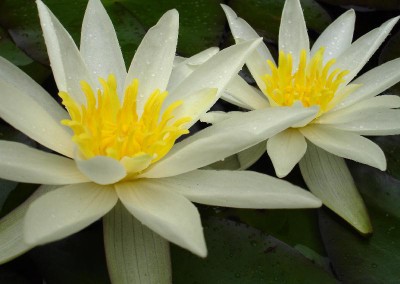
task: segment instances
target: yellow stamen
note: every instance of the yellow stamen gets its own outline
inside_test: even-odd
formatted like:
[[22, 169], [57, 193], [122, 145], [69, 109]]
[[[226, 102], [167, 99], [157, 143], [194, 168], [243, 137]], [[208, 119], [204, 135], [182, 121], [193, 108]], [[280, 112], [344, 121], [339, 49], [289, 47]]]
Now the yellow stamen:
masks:
[[114, 76], [110, 75], [107, 80], [99, 79], [102, 89], [97, 91], [97, 97], [88, 82], [81, 82], [83, 92], [86, 97], [86, 105], [79, 105], [65, 92], [59, 92], [63, 104], [69, 112], [71, 119], [60, 122], [71, 128], [74, 134], [72, 139], [77, 145], [83, 158], [87, 159], [97, 156], [107, 156], [119, 160], [125, 157], [133, 157], [139, 154], [147, 154], [153, 157], [152, 164], [166, 155], [180, 136], [189, 132], [184, 126], [187, 122], [192, 121], [190, 117], [181, 118], [172, 123], [170, 122], [173, 117], [174, 110], [181, 105], [183, 101], [177, 101], [168, 106], [160, 116], [163, 103], [168, 94], [166, 91], [155, 90], [146, 101], [142, 115], [139, 117], [136, 108], [139, 81], [135, 78], [125, 91], [123, 103], [121, 104], [117, 92], [117, 84]]
[[279, 54], [278, 68], [272, 61], [268, 60], [267, 63], [271, 70], [271, 74], [268, 74], [263, 77], [266, 87], [264, 91], [272, 106], [289, 106], [293, 105], [295, 101], [300, 101], [306, 107], [319, 105], [320, 109], [318, 116], [334, 107], [338, 101], [333, 99], [342, 83], [344, 83], [344, 78], [350, 71], [337, 69], [331, 72], [329, 71], [334, 64], [336, 59], [331, 59], [325, 65], [323, 62], [324, 48], [320, 48], [312, 58], [307, 63], [307, 54], [305, 50], [301, 51], [297, 70], [293, 73], [293, 59], [291, 54], [286, 54], [281, 50]]

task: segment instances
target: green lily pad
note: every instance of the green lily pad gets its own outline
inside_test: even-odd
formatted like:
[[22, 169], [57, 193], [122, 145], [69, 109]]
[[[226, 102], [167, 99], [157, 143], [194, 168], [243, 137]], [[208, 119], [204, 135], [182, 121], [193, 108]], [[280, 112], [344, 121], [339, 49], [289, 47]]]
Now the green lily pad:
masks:
[[210, 218], [203, 222], [209, 254], [206, 259], [202, 259], [178, 247], [172, 246], [173, 283], [180, 284], [205, 283], [209, 284], [218, 283], [243, 284], [272, 283], [336, 283], [334, 277], [315, 265], [293, 248], [278, 240], [260, 231], [242, 224], [217, 218]]
[[[231, 0], [228, 5], [238, 14], [238, 16], [247, 21], [259, 34], [265, 38], [274, 42], [277, 42], [281, 16], [284, 3], [284, 0], [250, 0], [246, 1], [236, 0]], [[320, 34], [332, 21], [328, 13], [314, 0], [302, 0], [301, 4], [304, 11], [304, 15], [308, 30], [309, 29]]]
[[384, 173], [372, 168], [360, 165], [354, 165], [352, 173], [360, 191], [367, 205], [375, 231], [369, 238], [362, 237], [336, 217], [329, 214], [325, 211], [321, 211], [320, 218], [320, 224], [322, 236], [333, 267], [339, 279], [348, 283], [396, 283], [400, 277], [399, 262], [400, 264], [400, 248], [399, 244], [400, 234], [400, 181]]

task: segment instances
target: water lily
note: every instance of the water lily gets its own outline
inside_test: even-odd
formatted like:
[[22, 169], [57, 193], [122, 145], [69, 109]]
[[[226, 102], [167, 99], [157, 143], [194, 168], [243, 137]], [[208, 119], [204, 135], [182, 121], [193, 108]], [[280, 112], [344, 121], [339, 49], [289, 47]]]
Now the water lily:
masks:
[[[279, 59], [276, 63], [266, 45], [262, 43], [247, 59], [246, 64], [259, 89], [252, 88], [237, 76], [224, 96], [224, 99], [249, 110], [267, 110], [285, 107], [298, 108], [318, 107], [319, 111], [313, 118], [301, 121], [289, 128], [268, 139], [265, 147], [271, 159], [277, 175], [284, 178], [299, 161], [303, 175], [312, 192], [319, 196], [323, 202], [351, 222], [363, 232], [370, 232], [370, 225], [364, 213], [365, 209], [357, 192], [349, 199], [341, 193], [343, 186], [331, 186], [341, 178], [332, 178], [329, 185], [318, 183], [324, 178], [324, 171], [315, 176], [309, 172], [314, 167], [322, 167], [330, 162], [326, 155], [332, 155], [353, 160], [382, 170], [386, 169], [385, 155], [379, 146], [362, 135], [391, 135], [400, 133], [400, 104], [400, 97], [393, 95], [376, 96], [400, 80], [400, 59], [396, 59], [373, 69], [354, 79], [387, 36], [399, 18], [394, 18], [352, 42], [355, 18], [354, 10], [347, 11], [331, 24], [317, 39], [311, 49], [301, 6], [299, 0], [287, 0], [284, 6], [279, 33]], [[227, 17], [231, 31], [237, 43], [260, 37], [255, 30], [244, 20], [238, 17], [233, 10], [226, 5], [222, 5]], [[219, 113], [211, 113], [204, 117], [204, 121], [213, 122], [225, 119], [227, 114]], [[349, 175], [346, 165], [340, 162], [343, 167], [342, 174]], [[363, 224], [356, 224], [358, 217], [364, 218]], [[354, 189], [353, 181], [350, 177], [348, 186]], [[304, 160], [309, 160], [309, 167], [305, 166]], [[318, 181], [312, 182], [311, 174]], [[363, 214], [363, 217], [347, 216]], [[260, 151], [254, 151], [255, 155], [259, 155]], [[314, 156], [310, 151], [318, 151]]]
[[288, 183], [259, 173], [205, 170], [198, 169], [253, 145], [316, 113], [311, 109], [300, 109], [294, 113], [288, 108], [248, 113], [207, 128], [177, 143], [178, 138], [188, 133], [191, 126], [214, 104], [229, 81], [240, 70], [246, 58], [259, 44], [259, 39], [242, 43], [220, 51], [185, 79], [178, 82], [172, 72], [178, 34], [178, 13], [174, 10], [166, 12], [155, 26], [149, 30], [138, 49], [127, 72], [113, 26], [100, 0], [90, 0], [84, 17], [80, 48], [78, 49], [69, 34], [42, 1], [37, 1], [40, 19], [51, 64], [64, 108], [31, 79], [4, 59], [0, 59], [0, 116], [10, 124], [55, 153], [39, 150], [14, 142], [0, 141], [0, 177], [11, 180], [49, 185], [43, 187], [8, 219], [2, 222], [0, 236], [3, 245], [0, 255], [2, 261], [13, 258], [34, 246], [61, 239], [82, 229], [108, 213], [120, 201], [135, 218], [164, 238], [203, 257], [207, 254], [199, 213], [191, 201], [205, 204], [243, 208], [291, 208], [318, 207], [322, 203], [310, 193]]

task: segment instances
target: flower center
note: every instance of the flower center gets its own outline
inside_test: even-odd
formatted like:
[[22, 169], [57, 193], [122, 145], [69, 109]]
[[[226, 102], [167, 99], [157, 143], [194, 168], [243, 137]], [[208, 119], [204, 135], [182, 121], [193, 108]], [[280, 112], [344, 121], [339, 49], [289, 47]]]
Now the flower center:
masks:
[[262, 78], [266, 85], [265, 93], [269, 100], [272, 106], [291, 106], [294, 102], [299, 101], [306, 107], [317, 105], [321, 106], [319, 115], [331, 109], [335, 104], [331, 103], [340, 85], [344, 82], [344, 77], [350, 72], [347, 70], [336, 69], [330, 73], [331, 66], [335, 63], [335, 59], [331, 59], [324, 65], [323, 60], [324, 48], [320, 48], [312, 58], [307, 63], [307, 54], [305, 50], [301, 51], [299, 63], [297, 70], [293, 73], [293, 59], [291, 54], [286, 54], [281, 50], [279, 54], [279, 63], [278, 67], [270, 60], [266, 61], [271, 70], [271, 74], [267, 74]]
[[174, 110], [181, 105], [183, 101], [177, 101], [168, 106], [161, 116], [162, 105], [168, 93], [155, 90], [147, 100], [144, 107], [143, 114], [139, 117], [137, 112], [136, 105], [139, 81], [135, 78], [125, 91], [123, 103], [120, 102], [117, 92], [116, 78], [111, 74], [107, 80], [99, 78], [103, 90], [97, 90], [97, 97], [88, 83], [84, 81], [81, 82], [82, 89], [86, 97], [87, 105], [78, 105], [65, 91], [58, 94], [63, 99], [62, 103], [70, 114], [71, 119], [61, 121], [61, 123], [71, 128], [74, 134], [72, 139], [77, 145], [83, 159], [87, 159], [97, 156], [107, 156], [119, 160], [125, 157], [133, 157], [144, 154], [151, 155], [153, 164], [169, 152], [178, 137], [189, 132], [184, 126], [191, 118], [187, 117], [179, 119], [171, 123]]

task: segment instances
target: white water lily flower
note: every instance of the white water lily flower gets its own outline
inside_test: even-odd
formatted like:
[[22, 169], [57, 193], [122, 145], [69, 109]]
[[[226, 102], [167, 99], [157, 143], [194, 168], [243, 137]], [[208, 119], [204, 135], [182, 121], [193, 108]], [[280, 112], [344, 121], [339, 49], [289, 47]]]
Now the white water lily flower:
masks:
[[[293, 113], [289, 108], [263, 112], [245, 113], [241, 116], [203, 130], [176, 144], [176, 139], [182, 135], [213, 105], [232, 76], [240, 70], [247, 56], [260, 43], [258, 39], [233, 46], [219, 52], [184, 80], [177, 82], [170, 79], [178, 36], [178, 14], [176, 10], [168, 11], [146, 35], [140, 45], [127, 72], [113, 26], [100, 0], [90, 0], [84, 17], [80, 50], [76, 46], [71, 37], [51, 12], [41, 1], [37, 1], [40, 19], [54, 75], [63, 103], [68, 113], [35, 82], [6, 60], [0, 58], [0, 117], [30, 137], [58, 154], [53, 154], [13, 142], [0, 141], [0, 177], [14, 181], [56, 185], [54, 189], [43, 191], [30, 200], [24, 223], [24, 240], [21, 239], [21, 223], [17, 217], [10, 218], [13, 228], [0, 231], [0, 238], [6, 243], [0, 253], [1, 261], [12, 258], [34, 246], [61, 239], [78, 231], [107, 214], [120, 200], [129, 212], [145, 225], [166, 239], [203, 257], [207, 254], [199, 213], [191, 202], [245, 208], [290, 208], [319, 207], [322, 203], [310, 193], [288, 183], [259, 173], [203, 170], [198, 169], [253, 145], [283, 130], [295, 122], [314, 115], [314, 110], [303, 109]], [[19, 217], [28, 206], [18, 211]], [[8, 228], [6, 220], [0, 226]]]
[[[287, 0], [284, 6], [279, 33], [279, 59], [276, 64], [266, 45], [262, 43], [247, 59], [246, 64], [260, 90], [257, 90], [245, 83], [243, 79], [237, 77], [223, 97], [232, 103], [250, 110], [267, 110], [285, 107], [298, 108], [315, 106], [319, 107], [319, 111], [314, 118], [302, 121], [268, 139], [266, 149], [271, 159], [277, 175], [281, 177], [286, 176], [307, 152], [307, 145], [314, 144], [320, 151], [324, 150], [339, 157], [346, 158], [384, 170], [386, 169], [386, 160], [382, 149], [362, 135], [391, 135], [400, 133], [400, 109], [400, 97], [392, 95], [376, 96], [400, 80], [400, 59], [396, 59], [371, 70], [354, 80], [358, 73], [385, 39], [400, 17], [393, 18], [352, 43], [355, 18], [354, 10], [347, 11], [331, 24], [319, 37], [311, 49], [301, 6], [299, 0]], [[230, 28], [237, 43], [259, 37], [253, 28], [245, 21], [237, 16], [233, 10], [226, 5], [222, 5], [227, 17]], [[331, 204], [330, 198], [338, 198], [338, 203], [343, 203], [338, 190], [327, 198], [325, 189], [315, 190], [309, 185], [310, 189], [330, 207], [336, 206]], [[226, 119], [227, 115], [219, 113], [209, 113], [203, 119], [209, 122], [214, 122]], [[309, 183], [304, 168], [300, 167], [307, 183]]]

